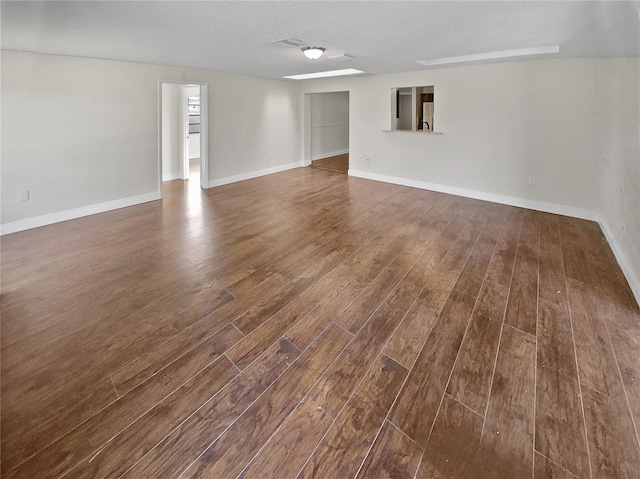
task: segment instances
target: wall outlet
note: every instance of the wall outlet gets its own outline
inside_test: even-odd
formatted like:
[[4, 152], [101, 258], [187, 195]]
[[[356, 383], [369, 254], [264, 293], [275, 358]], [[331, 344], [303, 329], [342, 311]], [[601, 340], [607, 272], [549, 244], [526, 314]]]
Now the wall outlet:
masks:
[[529, 176], [528, 179], [528, 184], [531, 186], [535, 186], [536, 182], [536, 178], [532, 176]]
[[365, 155], [365, 159], [368, 163], [370, 161], [370, 157], [369, 155]]
[[271, 151], [269, 154], [269, 159], [273, 159], [273, 154]]
[[30, 191], [28, 190], [24, 191], [23, 190], [20, 194], [20, 200], [23, 201], [28, 201], [30, 198]]

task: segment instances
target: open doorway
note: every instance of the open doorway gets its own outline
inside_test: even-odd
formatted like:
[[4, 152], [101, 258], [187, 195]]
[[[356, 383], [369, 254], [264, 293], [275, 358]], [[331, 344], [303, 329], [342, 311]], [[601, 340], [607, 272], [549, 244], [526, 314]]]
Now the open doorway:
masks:
[[161, 178], [162, 182], [178, 180], [186, 181], [189, 187], [209, 188], [208, 180], [207, 97], [207, 84], [167, 82], [161, 81], [160, 86], [160, 158]]
[[201, 116], [200, 101], [200, 85], [190, 85], [184, 88], [185, 99], [187, 106], [187, 125], [186, 150], [184, 157], [186, 163], [183, 168], [185, 173], [185, 179], [199, 185], [200, 179], [201, 162], [200, 147], [200, 120]]
[[349, 165], [349, 91], [315, 93], [307, 94], [305, 105], [308, 111], [304, 118], [307, 124], [306, 144], [306, 150], [311, 167], [348, 174]]

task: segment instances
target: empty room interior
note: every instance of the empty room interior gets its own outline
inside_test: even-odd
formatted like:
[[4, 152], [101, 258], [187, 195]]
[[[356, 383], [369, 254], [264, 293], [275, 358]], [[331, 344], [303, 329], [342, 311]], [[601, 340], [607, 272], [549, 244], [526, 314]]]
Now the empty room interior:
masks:
[[0, 79], [1, 477], [8, 479], [181, 478], [606, 479], [640, 479], [640, 1], [126, 1], [2, 1], [0, 5]]

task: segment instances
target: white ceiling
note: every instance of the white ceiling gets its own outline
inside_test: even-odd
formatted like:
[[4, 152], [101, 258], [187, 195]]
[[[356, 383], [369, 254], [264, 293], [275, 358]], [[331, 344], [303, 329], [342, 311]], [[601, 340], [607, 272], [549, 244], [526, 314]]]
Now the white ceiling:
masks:
[[[561, 51], [551, 57], [640, 56], [640, 7], [638, 1], [566, 2], [469, 1], [465, 2], [335, 1], [221, 1], [193, 2], [176, 0], [168, 2], [131, 1], [1, 2], [1, 45], [3, 49], [110, 59], [199, 68], [277, 78], [287, 75], [343, 68], [355, 68], [374, 74], [412, 71], [426, 69], [414, 61], [514, 49], [558, 45]], [[307, 44], [326, 47], [326, 54], [318, 61], [307, 60], [299, 50], [270, 43], [288, 37], [298, 38]], [[354, 60], [338, 62], [326, 58], [341, 53], [356, 56]]]

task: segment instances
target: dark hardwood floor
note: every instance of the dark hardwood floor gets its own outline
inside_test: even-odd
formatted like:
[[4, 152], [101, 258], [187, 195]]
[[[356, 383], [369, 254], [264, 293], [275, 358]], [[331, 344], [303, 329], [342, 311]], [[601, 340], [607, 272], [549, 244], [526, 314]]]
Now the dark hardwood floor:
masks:
[[348, 173], [349, 165], [349, 153], [345, 154], [334, 156], [312, 161], [311, 166], [315, 168], [318, 168], [345, 173]]
[[165, 182], [162, 200], [2, 237], [2, 478], [328, 478], [583, 479], [640, 477], [640, 312], [597, 223], [361, 179], [320, 168], [302, 168], [204, 191], [193, 181]]

